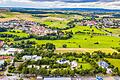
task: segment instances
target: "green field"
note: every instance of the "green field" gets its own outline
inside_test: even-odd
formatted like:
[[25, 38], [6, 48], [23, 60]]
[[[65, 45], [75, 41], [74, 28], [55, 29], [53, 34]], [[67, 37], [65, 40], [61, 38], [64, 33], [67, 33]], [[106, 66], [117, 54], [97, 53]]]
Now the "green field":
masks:
[[118, 67], [119, 71], [120, 69], [120, 59], [115, 59], [107, 58], [107, 59], [110, 63], [116, 67]]
[[[106, 34], [106, 33], [94, 27], [94, 25], [91, 29], [89, 26], [82, 26], [76, 25], [75, 27], [67, 30], [63, 30], [64, 32], [67, 31], [72, 31], [74, 33], [79, 31], [83, 32], [87, 32], [94, 33], [92, 32], [96, 33]], [[92, 31], [92, 30], [93, 30], [94, 31]]]
[[67, 21], [62, 22], [64, 21], [52, 21], [54, 22], [49, 21], [45, 21], [45, 22], [42, 23], [45, 24], [49, 26], [50, 27], [61, 28], [70, 27], [68, 26], [67, 25]]
[[[95, 36], [92, 38], [91, 39], [90, 35], [87, 35], [78, 34], [74, 35], [71, 39], [65, 40], [39, 40], [31, 39], [29, 40], [34, 40], [35, 41], [39, 44], [46, 43], [52, 43], [56, 45], [56, 47], [61, 48], [62, 48], [62, 47], [63, 44], [67, 44], [67, 48], [78, 48], [79, 46], [79, 45], [83, 48], [106, 48], [115, 47], [119, 47], [120, 46], [119, 43], [120, 39], [115, 37], [105, 36]], [[98, 44], [93, 44], [97, 42], [98, 42], [100, 43]]]
[[22, 37], [27, 37], [29, 34], [23, 32], [19, 30], [20, 31], [16, 30], [15, 31], [17, 32], [8, 32], [10, 31], [6, 32], [0, 32], [0, 34], [11, 34], [16, 35]]
[[105, 30], [107, 30], [113, 33], [113, 34], [120, 35], [120, 28], [114, 28], [116, 29], [110, 28], [105, 28]]
[[86, 70], [87, 69], [91, 69], [92, 67], [92, 65], [91, 64], [81, 60], [83, 59], [81, 58], [77, 59], [80, 60], [78, 62], [78, 66], [79, 68], [82, 64], [82, 69]]

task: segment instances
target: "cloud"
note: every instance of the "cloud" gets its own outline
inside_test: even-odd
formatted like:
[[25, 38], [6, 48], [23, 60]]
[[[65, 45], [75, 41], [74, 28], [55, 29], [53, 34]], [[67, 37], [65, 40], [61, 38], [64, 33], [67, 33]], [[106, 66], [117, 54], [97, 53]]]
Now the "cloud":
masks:
[[66, 2], [71, 3], [75, 3], [88, 2], [95, 2], [99, 0], [30, 0], [33, 1], [50, 1], [48, 2], [55, 1]]
[[0, 3], [3, 3], [3, 0], [0, 0]]
[[120, 9], [120, 0], [3, 0], [2, 4], [1, 2], [0, 5], [0, 6], [5, 7], [20, 7], [35, 8], [99, 8], [114, 9]]
[[41, 2], [46, 1], [51, 2], [58, 1], [63, 2], [74, 3], [78, 3], [91, 2], [111, 2], [120, 1], [118, 0], [30, 0], [33, 1], [39, 1], [39, 2], [43, 1]]

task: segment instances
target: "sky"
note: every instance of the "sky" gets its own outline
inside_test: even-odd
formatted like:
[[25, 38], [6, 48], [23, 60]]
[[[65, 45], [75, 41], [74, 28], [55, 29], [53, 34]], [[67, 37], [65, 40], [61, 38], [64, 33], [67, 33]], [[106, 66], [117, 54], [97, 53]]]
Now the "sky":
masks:
[[0, 0], [0, 7], [18, 7], [33, 8], [97, 8], [112, 9], [120, 9], [120, 0]]

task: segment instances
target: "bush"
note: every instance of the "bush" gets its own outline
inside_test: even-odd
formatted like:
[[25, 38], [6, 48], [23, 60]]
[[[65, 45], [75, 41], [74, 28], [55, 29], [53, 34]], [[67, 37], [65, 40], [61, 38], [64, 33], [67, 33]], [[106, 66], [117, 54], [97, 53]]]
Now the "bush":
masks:
[[63, 48], [67, 48], [67, 45], [65, 44], [63, 44]]
[[99, 44], [99, 42], [95, 42], [94, 44]]

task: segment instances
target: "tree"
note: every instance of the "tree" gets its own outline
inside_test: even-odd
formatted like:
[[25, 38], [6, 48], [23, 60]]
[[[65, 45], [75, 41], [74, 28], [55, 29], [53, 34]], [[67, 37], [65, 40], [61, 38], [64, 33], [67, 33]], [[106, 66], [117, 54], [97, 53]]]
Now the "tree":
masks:
[[19, 80], [23, 80], [21, 77]]
[[53, 50], [55, 50], [55, 45], [51, 43], [46, 43], [45, 47], [46, 45], [46, 49], [51, 50], [55, 51]]
[[40, 68], [39, 71], [40, 75], [44, 75], [42, 76], [48, 75], [47, 72], [48, 71], [44, 68]]
[[117, 74], [119, 73], [119, 71], [118, 67], [117, 67], [113, 69], [113, 72]]
[[32, 67], [34, 68], [29, 68], [29, 73], [31, 74], [35, 74], [36, 70], [36, 68]]
[[81, 45], [79, 45], [79, 48], [81, 48]]
[[29, 73], [28, 69], [29, 70], [27, 67], [23, 67], [22, 72], [24, 74], [28, 74]]
[[67, 48], [67, 45], [65, 44], [63, 44], [63, 48]]

